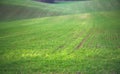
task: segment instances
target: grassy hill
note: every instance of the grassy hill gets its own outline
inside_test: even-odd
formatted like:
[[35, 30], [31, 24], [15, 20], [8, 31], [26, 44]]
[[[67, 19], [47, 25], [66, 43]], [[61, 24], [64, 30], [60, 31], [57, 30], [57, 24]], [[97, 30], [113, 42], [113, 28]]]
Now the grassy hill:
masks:
[[0, 12], [0, 18], [1, 16], [0, 20], [3, 20], [1, 21], [6, 20], [13, 20], [22, 19], [33, 18], [37, 17], [52, 16], [59, 15], [60, 13], [56, 11], [50, 11], [48, 10], [49, 4], [47, 7], [47, 4], [41, 3], [40, 3], [33, 1], [27, 0], [29, 1], [25, 0], [27, 1], [21, 0], [22, 1], [14, 0], [7, 0], [9, 1], [6, 0], [5, 1], [1, 1], [0, 4], [0, 10], [3, 10], [1, 11]]
[[[90, 74], [119, 74], [120, 72], [120, 36], [120, 16], [119, 3], [116, 1], [110, 0], [112, 1], [98, 1], [98, 0], [91, 2], [92, 1], [66, 2], [61, 2], [53, 4], [50, 4], [42, 3], [30, 0], [25, 0], [25, 2], [22, 0], [19, 1], [15, 0], [8, 0], [4, 1], [1, 1], [1, 5], [0, 8], [2, 8], [2, 12], [1, 16], [5, 18], [1, 18], [0, 27], [0, 74], [20, 74], [18, 73], [25, 74], [36, 74], [43, 73], [47, 74], [51, 73], [60, 74], [66, 74], [68, 73], [73, 74], [77, 73]], [[51, 13], [56, 12], [52, 15], [50, 15], [50, 11]], [[11, 20], [12, 21], [7, 21], [7, 20]], [[55, 16], [58, 15], [60, 16]], [[17, 20], [20, 19], [22, 20]]]
[[66, 15], [71, 14], [88, 13], [92, 12], [107, 11], [118, 10], [120, 7], [120, 5], [118, 1], [117, 0], [105, 1], [102, 0], [102, 1], [97, 0], [97, 1], [92, 0], [88, 1], [76, 1], [70, 2], [72, 1], [68, 2], [70, 1], [64, 2], [57, 2], [53, 4], [43, 3], [37, 1], [31, 0], [23, 0], [17, 1], [19, 0], [3, 0], [1, 1], [0, 2], [0, 18], [1, 16], [0, 20], [10, 20], [25, 19], [29, 18], [46, 17], [51, 16]]

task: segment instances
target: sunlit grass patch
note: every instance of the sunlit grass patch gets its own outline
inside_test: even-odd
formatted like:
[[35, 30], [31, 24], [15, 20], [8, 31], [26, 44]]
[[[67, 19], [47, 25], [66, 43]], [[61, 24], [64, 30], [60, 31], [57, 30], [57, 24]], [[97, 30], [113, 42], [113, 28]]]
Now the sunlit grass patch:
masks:
[[58, 73], [63, 72], [77, 73], [75, 72], [86, 73], [92, 73], [90, 74], [97, 73], [119, 73], [119, 66], [118, 68], [119, 62], [119, 44], [120, 46], [119, 39], [120, 38], [119, 31], [119, 16], [117, 16], [117, 10], [116, 12], [112, 11], [113, 12], [107, 12], [91, 13], [80, 14], [70, 15], [55, 17], [51, 17], [39, 18], [35, 19], [23, 20], [7, 22], [1, 22], [1, 24], [0, 31], [1, 29], [0, 38], [0, 48], [1, 48], [0, 52], [1, 60], [0, 58], [1, 63], [0, 64], [1, 68], [0, 69], [3, 74], [6, 73], [13, 73], [20, 72], [24, 73], [28, 73], [29, 72], [33, 74], [37, 72], [44, 73], [54, 72]]

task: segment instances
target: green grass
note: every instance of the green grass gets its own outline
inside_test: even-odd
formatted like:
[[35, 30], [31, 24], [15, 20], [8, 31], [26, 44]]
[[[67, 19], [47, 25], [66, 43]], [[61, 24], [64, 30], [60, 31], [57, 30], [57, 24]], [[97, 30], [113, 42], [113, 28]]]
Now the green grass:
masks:
[[[109, 10], [100, 10], [100, 9], [92, 12], [87, 9], [86, 8], [86, 12], [82, 13], [81, 12], [77, 13], [75, 12], [79, 9], [76, 8], [76, 11], [71, 11], [71, 13], [68, 13], [71, 10], [66, 10], [62, 13], [66, 12], [70, 15], [65, 15], [49, 17], [39, 18], [25, 19], [9, 21], [1, 21], [0, 24], [0, 74], [20, 74], [18, 73], [25, 74], [38, 74], [43, 73], [47, 74], [52, 73], [58, 74], [67, 73], [73, 74], [77, 73], [90, 74], [119, 74], [120, 72], [120, 40], [120, 14], [119, 16], [120, 10], [118, 10], [116, 6], [114, 7]], [[72, 2], [74, 3], [60, 3], [61, 6], [65, 4], [66, 9], [70, 8], [66, 6], [68, 5], [75, 6], [76, 2]], [[65, 6], [61, 7], [59, 5], [55, 4], [49, 6], [54, 7], [57, 9], [61, 8], [60, 9], [64, 7]], [[14, 1], [19, 4], [22, 5], [18, 2], [20, 1], [13, 0]], [[32, 8], [32, 2], [28, 7], [31, 6]], [[39, 9], [39, 3], [37, 8]], [[4, 2], [6, 4], [7, 2], [8, 1]], [[58, 11], [62, 11], [60, 10], [55, 10]], [[35, 6], [34, 4], [33, 2], [33, 6]], [[11, 4], [13, 3], [8, 2]], [[114, 8], [115, 10], [112, 9]], [[55, 9], [51, 10], [52, 11]], [[18, 17], [17, 15], [16, 18]]]
[[0, 21], [8, 21], [21, 19], [36, 18], [53, 16], [64, 15], [76, 14], [85, 13], [89, 13], [103, 11], [111, 11], [115, 10], [113, 11], [119, 10], [120, 6], [119, 2], [116, 0], [112, 0], [108, 1], [100, 0], [101, 1], [97, 0], [84, 1], [63, 2], [58, 2], [53, 4], [43, 3], [37, 1], [31, 0], [19, 0], [21, 1], [15, 0], [3, 0], [1, 1], [0, 2], [0, 11], [1, 9], [0, 14]]

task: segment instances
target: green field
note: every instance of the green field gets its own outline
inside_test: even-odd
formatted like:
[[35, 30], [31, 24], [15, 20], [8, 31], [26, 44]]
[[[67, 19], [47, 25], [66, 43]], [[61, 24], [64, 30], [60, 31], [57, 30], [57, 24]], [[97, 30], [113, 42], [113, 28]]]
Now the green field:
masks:
[[119, 1], [117, 0], [100, 0], [86, 1], [64, 2], [60, 2], [52, 4], [43, 3], [31, 0], [4, 0], [0, 1], [0, 74], [120, 74], [120, 8]]

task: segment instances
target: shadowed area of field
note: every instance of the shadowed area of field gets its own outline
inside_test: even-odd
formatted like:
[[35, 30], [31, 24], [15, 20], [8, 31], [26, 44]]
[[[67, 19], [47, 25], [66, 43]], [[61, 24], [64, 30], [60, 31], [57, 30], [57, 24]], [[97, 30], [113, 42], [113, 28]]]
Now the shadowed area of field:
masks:
[[26, 1], [20, 0], [22, 1], [11, 0], [7, 0], [9, 1], [1, 1], [0, 4], [0, 18], [1, 16], [0, 20], [2, 21], [13, 20], [25, 19], [30, 18], [48, 17], [53, 16], [68, 15], [73, 14], [88, 13], [103, 11], [109, 11], [118, 10], [120, 7], [120, 6], [119, 2], [115, 1], [110, 1], [108, 5], [108, 2], [102, 1], [98, 2], [100, 1], [72, 1], [74, 2], [70, 1], [67, 1], [59, 2], [52, 4], [37, 2], [32, 0], [32, 1], [30, 0]]
[[0, 21], [5, 21], [3, 20], [8, 21], [6, 20], [11, 21], [9, 20], [13, 21], [12, 20], [22, 19], [26, 19], [29, 18], [27, 19], [34, 18], [40, 18], [38, 17], [42, 18], [41, 17], [53, 16], [60, 15], [60, 13], [58, 12], [51, 12], [45, 9], [40, 9], [33, 7], [20, 6], [16, 5], [7, 5], [1, 4], [0, 7], [0, 11], [1, 9], [0, 14]]

